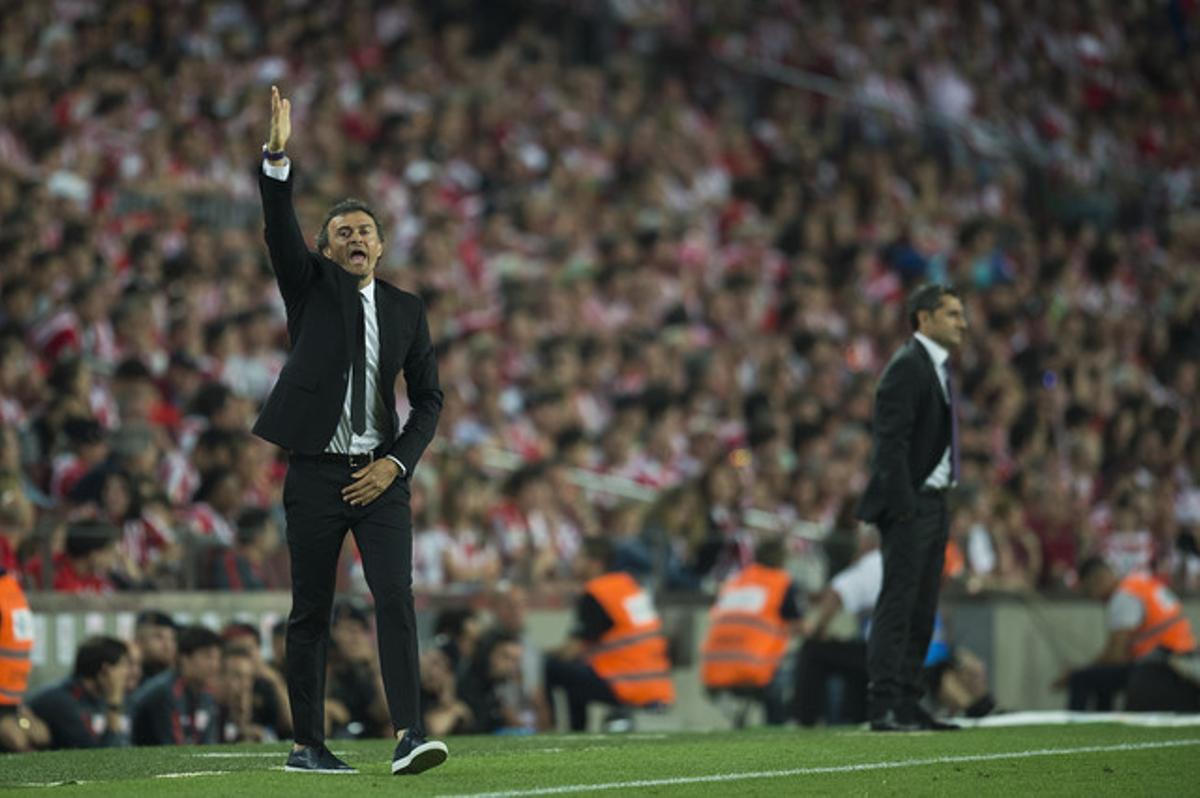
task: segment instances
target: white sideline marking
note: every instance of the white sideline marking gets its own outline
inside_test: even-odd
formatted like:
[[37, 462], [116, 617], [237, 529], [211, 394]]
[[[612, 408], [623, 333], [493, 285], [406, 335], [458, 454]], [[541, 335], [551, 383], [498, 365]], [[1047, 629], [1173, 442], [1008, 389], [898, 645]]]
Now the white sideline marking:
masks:
[[884, 761], [868, 763], [721, 774], [586, 784], [447, 796], [444, 798], [510, 798], [608, 790], [741, 781], [758, 779], [895, 769], [928, 765], [998, 761], [1075, 754], [1134, 751], [1200, 745], [1200, 738], [1177, 740], [1020, 751], [999, 753], [939, 757], [901, 761]]
[[153, 778], [167, 779], [170, 778], [183, 778], [207, 776], [224, 775], [231, 773], [231, 771], [199, 771], [197, 772], [180, 772], [157, 774]]

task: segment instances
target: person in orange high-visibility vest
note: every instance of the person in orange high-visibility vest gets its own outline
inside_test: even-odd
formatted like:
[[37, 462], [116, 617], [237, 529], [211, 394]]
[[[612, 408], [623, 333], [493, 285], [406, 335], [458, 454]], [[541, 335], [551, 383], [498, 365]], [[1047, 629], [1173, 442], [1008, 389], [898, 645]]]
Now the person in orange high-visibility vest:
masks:
[[1168, 663], [1172, 656], [1195, 654], [1197, 647], [1196, 637], [1179, 601], [1164, 583], [1147, 572], [1135, 570], [1122, 577], [1101, 557], [1090, 557], [1078, 569], [1080, 585], [1087, 596], [1105, 602], [1109, 634], [1105, 647], [1091, 664], [1065, 673], [1055, 684], [1069, 687], [1071, 709], [1087, 709], [1090, 696], [1099, 696], [1100, 708], [1110, 708], [1113, 694], [1125, 689], [1127, 711], [1200, 712], [1200, 688], [1175, 672]]
[[788, 715], [785, 700], [784, 679], [778, 679], [791, 636], [802, 616], [798, 588], [788, 572], [782, 569], [785, 552], [781, 539], [765, 539], [757, 548], [755, 562], [725, 581], [710, 612], [710, 628], [701, 649], [701, 681], [712, 694], [726, 690], [752, 691], [760, 697], [768, 725], [784, 724]]
[[22, 702], [28, 684], [32, 663], [31, 659], [34, 639], [32, 614], [16, 575], [0, 567], [0, 751], [24, 751], [34, 747], [33, 730], [27, 711], [22, 708]]
[[571, 731], [586, 730], [587, 706], [591, 703], [603, 703], [618, 707], [643, 707], [668, 705], [674, 702], [675, 690], [671, 677], [666, 638], [662, 633], [661, 622], [649, 595], [626, 573], [613, 570], [613, 550], [610, 542], [602, 538], [588, 538], [584, 542], [576, 563], [577, 573], [585, 581], [584, 590], [577, 603], [575, 623], [565, 644], [546, 656], [544, 682], [548, 704], [553, 712], [553, 692], [561, 688], [566, 696]]

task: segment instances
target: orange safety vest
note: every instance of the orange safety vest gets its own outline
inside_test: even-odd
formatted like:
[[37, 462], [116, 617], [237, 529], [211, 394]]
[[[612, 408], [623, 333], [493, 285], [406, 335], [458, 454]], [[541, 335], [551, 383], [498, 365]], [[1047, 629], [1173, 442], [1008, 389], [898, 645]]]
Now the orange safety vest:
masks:
[[19, 705], [26, 690], [32, 665], [31, 656], [33, 645], [33, 618], [24, 594], [15, 576], [11, 574], [0, 574], [0, 705], [14, 706]]
[[1144, 610], [1141, 624], [1134, 632], [1130, 644], [1132, 657], [1137, 660], [1160, 647], [1178, 653], [1187, 653], [1196, 650], [1196, 640], [1188, 620], [1183, 614], [1180, 602], [1164, 584], [1147, 573], [1135, 571], [1124, 577], [1119, 584], [1117, 590], [1132, 595], [1140, 601]]
[[764, 687], [770, 683], [787, 648], [789, 631], [780, 610], [792, 577], [785, 570], [752, 564], [725, 582], [710, 613], [711, 625], [702, 648], [702, 681], [707, 688]]
[[593, 670], [608, 683], [617, 699], [624, 704], [637, 706], [674, 703], [675, 691], [670, 674], [670, 663], [667, 653], [667, 642], [661, 631], [661, 621], [648, 594], [628, 574], [618, 572], [604, 575], [586, 582], [585, 591], [593, 597], [614, 624], [588, 652], [588, 661]]

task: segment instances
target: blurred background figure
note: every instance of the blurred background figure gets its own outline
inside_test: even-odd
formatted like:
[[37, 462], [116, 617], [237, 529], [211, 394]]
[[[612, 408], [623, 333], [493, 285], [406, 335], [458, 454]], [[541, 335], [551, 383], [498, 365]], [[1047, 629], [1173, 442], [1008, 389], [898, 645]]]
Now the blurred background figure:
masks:
[[1108, 634], [1104, 647], [1088, 665], [1065, 672], [1054, 684], [1068, 689], [1068, 707], [1074, 710], [1113, 710], [1117, 695], [1124, 693], [1126, 711], [1196, 712], [1200, 709], [1200, 687], [1171, 667], [1171, 657], [1196, 654], [1197, 642], [1191, 624], [1183, 614], [1179, 601], [1167, 586], [1144, 571], [1135, 570], [1121, 577], [1101, 557], [1091, 557], [1079, 566], [1081, 588], [1088, 597], [1105, 603]]
[[142, 684], [130, 698], [131, 736], [134, 745], [172, 745], [216, 743], [220, 740], [217, 702], [214, 693], [220, 676], [222, 640], [217, 633], [203, 626], [195, 625], [182, 628], [178, 636], [178, 652], [175, 665]]
[[137, 615], [134, 631], [134, 641], [140, 653], [141, 659], [141, 679], [143, 684], [163, 672], [174, 667], [178, 650], [177, 633], [178, 628], [169, 614], [155, 610], [145, 610]]
[[130, 725], [127, 702], [131, 666], [128, 645], [113, 637], [94, 637], [84, 641], [77, 650], [72, 676], [63, 682], [43, 689], [30, 698], [29, 707], [49, 728], [51, 748], [97, 748], [130, 745]]
[[784, 666], [792, 633], [797, 630], [803, 614], [799, 589], [789, 573], [783, 569], [785, 551], [782, 541], [776, 538], [763, 541], [757, 546], [754, 563], [726, 580], [722, 585], [710, 613], [709, 632], [701, 648], [702, 667], [701, 680], [710, 693], [731, 692], [754, 697], [762, 704], [767, 725], [781, 725], [787, 720], [790, 695], [789, 683], [795, 668]]

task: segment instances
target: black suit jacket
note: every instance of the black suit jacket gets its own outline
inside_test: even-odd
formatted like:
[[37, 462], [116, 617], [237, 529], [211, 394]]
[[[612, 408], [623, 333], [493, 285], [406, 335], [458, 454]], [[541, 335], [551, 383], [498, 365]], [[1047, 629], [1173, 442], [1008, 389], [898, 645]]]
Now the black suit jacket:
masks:
[[[352, 345], [359, 302], [357, 278], [324, 256], [308, 250], [293, 209], [292, 192], [295, 169], [294, 161], [287, 182], [258, 173], [270, 260], [285, 303], [291, 350], [253, 429], [255, 434], [291, 451], [306, 454], [323, 453], [334, 433], [341, 415], [352, 362]], [[438, 378], [436, 359], [422, 302], [417, 296], [376, 278], [376, 306], [379, 334], [379, 384], [388, 428], [383, 431], [388, 450], [411, 473], [434, 434], [443, 401]], [[412, 411], [401, 432], [395, 407], [394, 381], [402, 368]]]
[[951, 437], [951, 419], [948, 405], [931, 357], [919, 340], [912, 336], [895, 354], [884, 370], [876, 390], [873, 417], [873, 444], [870, 479], [858, 506], [858, 517], [868, 522], [885, 523], [911, 514], [915, 511], [916, 494], [943, 457]]

